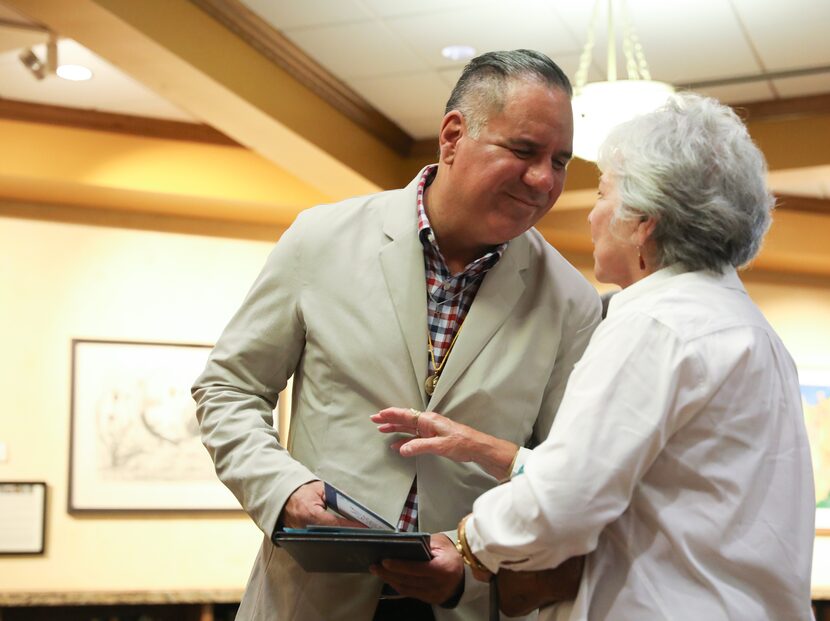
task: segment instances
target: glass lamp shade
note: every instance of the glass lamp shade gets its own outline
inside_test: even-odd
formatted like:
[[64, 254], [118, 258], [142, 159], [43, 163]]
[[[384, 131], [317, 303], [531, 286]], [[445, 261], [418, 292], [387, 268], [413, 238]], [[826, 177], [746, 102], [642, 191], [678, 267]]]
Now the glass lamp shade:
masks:
[[613, 127], [638, 115], [654, 110], [664, 103], [674, 91], [672, 86], [662, 82], [647, 80], [617, 80], [584, 84], [580, 94], [574, 97], [572, 101], [574, 116], [574, 155], [586, 160], [596, 161], [600, 145]]

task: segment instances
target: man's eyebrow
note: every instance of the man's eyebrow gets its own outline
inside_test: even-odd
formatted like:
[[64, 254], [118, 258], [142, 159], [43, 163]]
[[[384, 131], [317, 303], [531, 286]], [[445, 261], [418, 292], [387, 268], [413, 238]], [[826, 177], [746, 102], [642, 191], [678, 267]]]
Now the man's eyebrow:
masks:
[[505, 141], [511, 146], [520, 146], [530, 148], [537, 149], [541, 148], [541, 144], [531, 139], [525, 138], [515, 137], [513, 138], [509, 138]]
[[[528, 138], [515, 137], [513, 138], [507, 138], [505, 142], [511, 146], [522, 146], [530, 148], [538, 149], [542, 148], [543, 144]], [[573, 155], [572, 151], [566, 150], [562, 150], [556, 153], [556, 157], [564, 157], [571, 159]]]

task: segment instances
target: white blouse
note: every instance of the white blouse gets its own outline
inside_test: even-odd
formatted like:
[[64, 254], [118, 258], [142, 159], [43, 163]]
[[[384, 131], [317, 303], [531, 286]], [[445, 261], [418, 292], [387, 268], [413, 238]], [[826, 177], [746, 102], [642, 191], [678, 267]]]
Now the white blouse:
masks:
[[548, 439], [528, 455], [521, 475], [479, 497], [466, 528], [471, 549], [486, 566], [528, 570], [555, 566], [571, 556], [589, 554], [576, 602], [543, 610], [540, 619], [603, 620], [810, 620], [810, 574], [814, 534], [815, 498], [810, 457], [795, 366], [785, 347], [749, 297], [733, 269], [721, 276], [703, 272], [681, 273], [668, 268], [643, 279], [612, 298], [608, 314], [572, 374]]

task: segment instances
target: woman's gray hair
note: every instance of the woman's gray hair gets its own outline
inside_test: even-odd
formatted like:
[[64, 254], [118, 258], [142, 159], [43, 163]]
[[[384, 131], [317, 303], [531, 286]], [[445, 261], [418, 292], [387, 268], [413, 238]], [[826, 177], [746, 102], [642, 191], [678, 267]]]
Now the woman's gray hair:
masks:
[[456, 84], [445, 107], [445, 114], [454, 110], [460, 111], [466, 120], [468, 130], [473, 137], [477, 137], [481, 130], [492, 115], [501, 111], [504, 106], [508, 81], [516, 79], [535, 79], [554, 88], [562, 90], [570, 97], [572, 93], [572, 87], [565, 73], [547, 55], [531, 50], [520, 49], [509, 51], [497, 51], [485, 53], [469, 61]]
[[732, 109], [712, 99], [689, 93], [675, 95], [657, 111], [637, 117], [615, 128], [601, 146], [598, 164], [602, 171], [615, 177], [622, 204], [614, 214], [611, 225], [617, 220], [637, 220], [644, 216], [655, 218], [656, 224], [652, 237], [658, 250], [657, 262], [660, 267], [677, 265], [689, 271], [710, 270], [721, 272], [728, 266], [739, 267], [750, 261], [757, 253], [770, 223], [774, 200], [766, 185], [766, 162], [761, 152], [751, 139], [745, 126]]

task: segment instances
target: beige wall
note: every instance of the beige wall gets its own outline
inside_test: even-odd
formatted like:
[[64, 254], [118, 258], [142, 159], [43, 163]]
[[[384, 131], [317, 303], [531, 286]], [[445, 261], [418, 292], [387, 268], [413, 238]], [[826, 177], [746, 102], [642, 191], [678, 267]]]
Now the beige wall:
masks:
[[[70, 224], [0, 217], [0, 341], [4, 350], [0, 365], [0, 442], [6, 442], [9, 460], [0, 464], [0, 480], [45, 480], [49, 486], [47, 550], [43, 557], [0, 558], [0, 591], [62, 591], [236, 589], [243, 586], [261, 534], [244, 516], [71, 516], [66, 512], [68, 465], [71, 338], [88, 338], [213, 343], [260, 269], [272, 243]], [[826, 285], [749, 279], [747, 287], [801, 365], [828, 364], [830, 337], [830, 289]], [[815, 587], [830, 590], [830, 537], [817, 542], [814, 575]]]
[[196, 343], [213, 343], [242, 299], [273, 244], [173, 234], [0, 218], [0, 341], [4, 350], [0, 367], [0, 441], [7, 444], [8, 460], [0, 465], [0, 480], [45, 480], [50, 488], [45, 557], [0, 558], [0, 591], [103, 590], [175, 590], [241, 588], [246, 578], [261, 534], [242, 513], [233, 517], [147, 516], [78, 517], [67, 514], [71, 338], [89, 338]]

